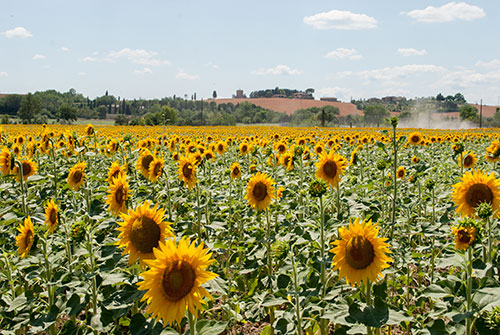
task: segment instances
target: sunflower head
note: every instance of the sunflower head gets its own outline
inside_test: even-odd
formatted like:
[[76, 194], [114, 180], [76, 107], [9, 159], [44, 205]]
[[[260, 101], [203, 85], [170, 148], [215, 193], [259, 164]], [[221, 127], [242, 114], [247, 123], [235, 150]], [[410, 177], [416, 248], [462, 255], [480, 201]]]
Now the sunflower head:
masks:
[[340, 176], [344, 174], [347, 166], [347, 161], [343, 156], [339, 155], [332, 151], [329, 153], [324, 153], [321, 155], [318, 163], [316, 163], [317, 170], [316, 171], [316, 177], [322, 179], [326, 182], [333, 187], [337, 187], [338, 183], [340, 180]]
[[144, 267], [144, 260], [154, 258], [153, 249], [158, 247], [160, 242], [164, 242], [166, 238], [174, 236], [171, 229], [171, 223], [164, 221], [165, 210], [155, 206], [151, 208], [150, 203], [147, 201], [142, 204], [137, 206], [135, 210], [129, 209], [128, 214], [122, 213], [120, 215], [123, 220], [120, 224], [119, 230], [119, 241], [115, 243], [120, 247], [125, 249], [122, 254], [129, 253], [129, 263], [132, 264], [138, 259]]
[[403, 166], [399, 166], [401, 167], [398, 167], [396, 175], [398, 179], [403, 179], [405, 177], [406, 173], [406, 171], [404, 167]]
[[75, 191], [79, 190], [82, 185], [83, 185], [85, 176], [84, 172], [84, 168], [85, 170], [87, 164], [84, 162], [79, 162], [73, 166], [70, 170], [67, 179], [70, 188], [74, 189]]
[[35, 233], [33, 225], [30, 216], [24, 219], [24, 224], [17, 228], [20, 234], [16, 238], [16, 245], [19, 249], [17, 251], [21, 258], [25, 258], [28, 254], [34, 243]]
[[309, 188], [309, 193], [314, 197], [320, 197], [327, 192], [327, 185], [325, 181], [321, 179], [316, 179], [312, 181]]
[[59, 220], [58, 219], [58, 212], [59, 210], [57, 205], [55, 204], [54, 199], [51, 199], [47, 204], [45, 208], [45, 225], [46, 223], [49, 229], [49, 233], [53, 233], [58, 224]]
[[274, 187], [274, 181], [264, 173], [258, 172], [249, 180], [247, 188], [247, 193], [244, 198], [248, 200], [249, 204], [253, 207], [258, 210], [263, 210], [269, 207], [272, 200], [275, 196]]
[[94, 135], [95, 131], [93, 125], [89, 124], [85, 127], [85, 133], [87, 136], [91, 136]]
[[413, 132], [409, 134], [408, 139], [408, 144], [415, 145], [420, 145], [423, 139], [423, 135], [419, 132]]
[[459, 223], [456, 227], [452, 227], [452, 231], [455, 236], [455, 248], [458, 250], [464, 250], [479, 240], [480, 224], [473, 219], [467, 218], [459, 222]]
[[113, 178], [115, 178], [119, 177], [119, 175], [127, 173], [125, 171], [125, 167], [120, 166], [118, 162], [116, 161], [114, 161], [108, 171], [108, 180], [107, 178], [108, 184], [112, 184], [113, 180]]
[[[34, 162], [30, 159], [24, 159], [21, 161], [22, 171], [22, 177], [24, 181], [27, 181], [28, 177], [29, 177], [35, 174], [37, 170], [37, 166], [35, 162]], [[16, 165], [12, 171], [16, 176], [16, 180], [19, 182], [21, 179], [21, 175], [19, 167]]]
[[188, 155], [180, 158], [178, 162], [179, 162], [179, 167], [178, 171], [179, 179], [183, 181], [185, 186], [191, 189], [195, 186], [197, 182], [196, 173], [196, 160], [192, 155]]
[[126, 174], [119, 174], [117, 178], [113, 178], [112, 182], [109, 186], [108, 195], [106, 203], [109, 205], [109, 209], [112, 213], [117, 214], [121, 213], [126, 211], [126, 203], [130, 196], [130, 192], [126, 178]]
[[14, 159], [11, 153], [7, 147], [3, 147], [0, 153], [0, 169], [4, 175], [6, 175], [10, 174], [14, 164], [13, 163]]
[[145, 279], [138, 283], [139, 290], [147, 290], [141, 301], [147, 301], [148, 307], [147, 311], [154, 317], [162, 320], [164, 324], [180, 323], [188, 309], [194, 316], [202, 306], [204, 297], [211, 299], [210, 294], [201, 285], [218, 276], [206, 270], [214, 261], [202, 242], [197, 245], [188, 239], [182, 238], [177, 245], [176, 239], [168, 239], [165, 243], [160, 242], [158, 248], [154, 248], [154, 259], [145, 261], [150, 269], [139, 275]]
[[151, 182], [156, 182], [161, 175], [163, 170], [164, 163], [164, 159], [160, 157], [155, 157], [153, 161], [150, 163], [149, 170], [149, 175], [148, 175]]
[[136, 169], [141, 172], [142, 175], [146, 178], [148, 178], [149, 174], [149, 168], [151, 163], [155, 158], [153, 154], [148, 149], [144, 149], [141, 154], [137, 161], [136, 165]]
[[465, 168], [473, 168], [475, 165], [477, 161], [477, 158], [474, 152], [465, 151], [464, 150], [463, 155], [458, 156], [457, 158], [459, 166]]
[[231, 173], [231, 177], [232, 179], [236, 179], [241, 177], [241, 170], [240, 166], [238, 162], [234, 162], [231, 166], [230, 169]]
[[412, 163], [416, 164], [419, 163], [420, 160], [419, 157], [415, 156], [413, 156], [411, 160], [412, 162]]
[[493, 172], [489, 174], [484, 173], [479, 170], [474, 170], [471, 172], [466, 172], [461, 179], [461, 181], [453, 186], [452, 197], [454, 202], [457, 207], [457, 212], [466, 217], [472, 217], [476, 216], [476, 209], [481, 203], [485, 202], [491, 205], [493, 212], [497, 212], [500, 207], [500, 183]]
[[372, 224], [371, 220], [367, 222], [363, 220], [361, 223], [358, 218], [353, 222], [351, 222], [347, 228], [343, 227], [339, 229], [339, 239], [332, 243], [335, 247], [329, 251], [334, 253], [333, 262], [334, 270], [339, 270], [339, 276], [346, 279], [347, 283], [354, 285], [358, 284], [362, 282], [366, 283], [369, 281], [376, 282], [382, 275], [382, 270], [389, 267], [389, 263], [393, 261], [386, 253], [391, 253], [389, 246], [386, 242], [387, 238], [378, 238], [379, 229], [376, 224]]

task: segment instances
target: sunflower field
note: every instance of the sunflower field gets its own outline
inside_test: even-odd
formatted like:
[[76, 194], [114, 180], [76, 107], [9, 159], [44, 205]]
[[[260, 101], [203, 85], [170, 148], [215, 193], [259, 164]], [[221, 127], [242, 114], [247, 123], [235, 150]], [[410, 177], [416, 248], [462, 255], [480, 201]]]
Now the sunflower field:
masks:
[[5, 125], [0, 131], [0, 334], [305, 334], [500, 334], [500, 259], [498, 255], [500, 191], [497, 163], [500, 158], [500, 133], [493, 129], [447, 130], [399, 129], [397, 118], [392, 118], [392, 128], [190, 127], [140, 127]]

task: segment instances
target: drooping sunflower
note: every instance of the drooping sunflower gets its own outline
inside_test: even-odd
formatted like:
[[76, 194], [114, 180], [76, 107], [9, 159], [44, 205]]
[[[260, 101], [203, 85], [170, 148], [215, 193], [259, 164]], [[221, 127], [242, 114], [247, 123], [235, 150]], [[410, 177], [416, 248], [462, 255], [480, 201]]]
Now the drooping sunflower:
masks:
[[203, 158], [207, 161], [213, 161], [215, 160], [215, 156], [213, 151], [211, 150], [206, 150], [203, 154]]
[[[35, 162], [34, 162], [30, 159], [23, 159], [21, 162], [22, 167], [22, 171], [23, 181], [27, 181], [28, 177], [29, 177], [35, 174], [37, 170], [37, 166]], [[16, 165], [12, 171], [16, 176], [16, 180], [19, 182], [21, 179], [21, 174], [17, 165]]]
[[455, 248], [458, 250], [464, 250], [474, 243], [476, 236], [477, 231], [476, 227], [471, 227], [460, 226], [456, 227], [452, 227], [452, 231], [455, 236]]
[[193, 188], [196, 184], [197, 180], [196, 175], [196, 164], [194, 158], [191, 156], [184, 156], [179, 159], [179, 167], [178, 174], [180, 180], [184, 181], [185, 186], [189, 189]]
[[461, 179], [461, 181], [453, 186], [452, 197], [454, 202], [457, 207], [456, 211], [463, 216], [470, 217], [474, 217], [476, 214], [476, 207], [483, 202], [490, 204], [494, 213], [500, 208], [500, 181], [495, 178], [494, 172], [487, 174], [479, 170], [474, 170], [471, 172], [466, 172]]
[[172, 223], [164, 221], [165, 209], [159, 209], [156, 204], [152, 209], [149, 200], [137, 206], [135, 210], [129, 208], [128, 213], [121, 213], [120, 216], [124, 222], [118, 222], [120, 226], [117, 230], [120, 231], [116, 245], [121, 248], [125, 248], [122, 254], [129, 253], [129, 264], [133, 264], [138, 258], [141, 265], [145, 265], [144, 260], [154, 258], [153, 249], [158, 247], [160, 242], [164, 242], [167, 237], [174, 237], [170, 225]]
[[249, 180], [247, 188], [247, 193], [244, 198], [248, 200], [249, 204], [253, 207], [258, 210], [263, 210], [268, 208], [273, 198], [275, 198], [274, 181], [264, 173], [258, 172]]
[[0, 168], [1, 172], [5, 175], [9, 175], [11, 172], [12, 167], [13, 159], [12, 155], [7, 147], [3, 147], [0, 153]]
[[216, 146], [216, 150], [219, 155], [223, 155], [226, 150], [227, 146], [226, 142], [225, 142], [221, 140], [220, 142], [219, 140]]
[[423, 139], [423, 135], [419, 132], [413, 132], [409, 134], [408, 138], [407, 143], [413, 145], [420, 145]]
[[234, 162], [231, 166], [230, 169], [231, 173], [231, 177], [232, 179], [236, 179], [241, 177], [241, 171], [240, 166], [238, 162]]
[[111, 184], [113, 182], [113, 178], [117, 178], [120, 174], [125, 174], [125, 168], [119, 165], [120, 164], [116, 161], [114, 161], [108, 171], [108, 180], [107, 178], [108, 184]]
[[154, 249], [155, 259], [144, 261], [151, 268], [140, 275], [145, 279], [137, 284], [140, 290], [147, 290], [140, 301], [147, 301], [148, 306], [147, 310], [152, 316], [162, 320], [164, 324], [180, 323], [187, 310], [197, 317], [197, 311], [203, 308], [203, 297], [212, 298], [202, 285], [206, 282], [218, 276], [218, 275], [205, 269], [214, 261], [202, 242], [197, 246], [188, 239], [182, 238], [177, 246], [176, 239], [169, 239], [164, 243], [160, 242], [159, 247]]
[[406, 175], [406, 171], [404, 167], [403, 166], [399, 166], [401, 167], [398, 167], [397, 171], [396, 176], [398, 179], [403, 179], [405, 176]]
[[477, 157], [474, 152], [470, 151], [464, 151], [463, 154], [463, 161], [462, 161], [460, 156], [457, 157], [458, 163], [460, 167], [467, 168], [473, 168], [475, 165], [477, 161]]
[[58, 207], [55, 203], [53, 198], [47, 204], [45, 208], [45, 224], [47, 224], [49, 229], [49, 233], [53, 233], [58, 224]]
[[141, 172], [142, 175], [146, 178], [148, 178], [149, 174], [149, 168], [151, 163], [155, 158], [151, 152], [147, 149], [144, 149], [141, 154], [137, 161], [136, 165], [136, 169]]
[[329, 251], [334, 253], [333, 261], [334, 270], [339, 270], [339, 277], [345, 277], [347, 283], [353, 285], [363, 282], [366, 284], [368, 280], [375, 283], [382, 275], [382, 270], [389, 267], [389, 263], [393, 261], [387, 254], [392, 252], [389, 249], [390, 245], [385, 242], [388, 238], [382, 238], [378, 237], [379, 229], [376, 224], [372, 224], [372, 220], [360, 222], [358, 217], [354, 222], [350, 222], [348, 228], [344, 227], [339, 229], [339, 239], [332, 243], [335, 247]]
[[151, 182], [156, 182], [161, 175], [163, 170], [164, 163], [164, 159], [160, 157], [155, 157], [153, 161], [150, 163], [149, 170], [149, 178]]
[[70, 188], [75, 189], [73, 190], [78, 191], [82, 185], [83, 185], [85, 176], [84, 171], [87, 165], [85, 162], [80, 162], [80, 161], [72, 167], [69, 172], [67, 179]]
[[320, 156], [319, 160], [316, 164], [317, 169], [315, 174], [317, 178], [322, 179], [326, 182], [333, 187], [337, 187], [338, 183], [340, 180], [340, 176], [344, 174], [347, 166], [347, 162], [345, 158], [331, 150], [330, 153], [324, 153]]
[[126, 178], [126, 174], [119, 174], [119, 177], [113, 178], [112, 182], [109, 186], [107, 200], [106, 202], [109, 206], [109, 210], [114, 214], [118, 214], [126, 211], [126, 202], [130, 196], [130, 192]]
[[35, 234], [33, 225], [30, 216], [24, 219], [24, 225], [20, 225], [17, 229], [20, 234], [16, 238], [16, 245], [18, 248], [17, 252], [21, 258], [25, 258], [28, 254], [33, 245]]

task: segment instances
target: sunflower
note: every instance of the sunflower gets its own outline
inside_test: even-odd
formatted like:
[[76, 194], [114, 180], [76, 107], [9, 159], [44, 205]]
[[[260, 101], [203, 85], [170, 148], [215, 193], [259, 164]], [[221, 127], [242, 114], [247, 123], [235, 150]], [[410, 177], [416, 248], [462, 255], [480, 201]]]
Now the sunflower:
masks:
[[53, 233], [58, 224], [58, 207], [55, 203], [53, 198], [47, 204], [45, 208], [45, 224], [47, 224], [49, 229], [49, 233]]
[[16, 145], [15, 144], [12, 148], [12, 152], [13, 152], [15, 156], [19, 156], [20, 155], [22, 150], [20, 146]]
[[164, 243], [160, 242], [159, 247], [154, 249], [155, 260], [145, 260], [150, 269], [140, 275], [145, 279], [137, 284], [140, 290], [148, 290], [140, 301], [147, 301], [148, 306], [147, 311], [151, 316], [162, 320], [164, 324], [180, 323], [187, 310], [197, 317], [197, 310], [202, 309], [203, 297], [212, 298], [202, 284], [218, 276], [217, 274], [207, 271], [206, 268], [215, 261], [202, 242], [197, 246], [188, 239], [182, 238], [177, 245], [176, 239], [169, 239]]
[[222, 141], [219, 141], [216, 146], [216, 150], [219, 155], [223, 155], [226, 150], [227, 146], [226, 142]]
[[215, 160], [215, 156], [213, 151], [211, 150], [206, 150], [203, 154], [203, 158], [207, 161], [213, 161]]
[[85, 176], [84, 171], [85, 168], [87, 164], [84, 162], [80, 162], [80, 161], [72, 167], [69, 172], [67, 179], [70, 188], [75, 189], [73, 190], [78, 191], [82, 185], [83, 185]]
[[108, 184], [112, 184], [113, 180], [113, 178], [117, 178], [119, 175], [124, 174], [125, 174], [125, 168], [120, 166], [118, 162], [116, 161], [114, 161], [108, 171], [108, 179], [107, 177]]
[[148, 179], [149, 173], [149, 168], [151, 163], [155, 158], [151, 152], [147, 149], [144, 149], [141, 154], [137, 161], [136, 165], [136, 169], [141, 172], [144, 177]]
[[240, 155], [246, 155], [251, 149], [251, 145], [248, 144], [250, 143], [245, 142], [241, 142], [239, 146]]
[[94, 128], [91, 124], [88, 124], [85, 129], [85, 134], [88, 136], [90, 136], [94, 134], [95, 133]]
[[277, 142], [274, 146], [274, 148], [277, 152], [279, 156], [280, 155], [286, 152], [287, 148], [286, 144], [284, 142], [280, 141], [281, 142]]
[[481, 203], [485, 202], [490, 204], [494, 213], [500, 208], [500, 181], [495, 178], [494, 172], [490, 173], [489, 175], [479, 170], [474, 170], [471, 172], [466, 172], [461, 179], [461, 181], [453, 186], [452, 197], [454, 202], [457, 207], [456, 211], [460, 213], [463, 216], [472, 217], [476, 215], [476, 207]]
[[194, 187], [197, 181], [196, 174], [196, 166], [194, 158], [191, 156], [184, 156], [179, 159], [179, 169], [178, 171], [179, 179], [184, 181], [184, 184], [190, 189]]
[[231, 177], [232, 179], [236, 179], [241, 177], [241, 171], [240, 166], [238, 162], [234, 162], [231, 166], [230, 169], [231, 173]]
[[150, 163], [149, 170], [149, 178], [151, 182], [156, 182], [161, 175], [163, 170], [164, 163], [164, 159], [160, 157], [155, 157], [153, 161]]
[[420, 145], [423, 139], [423, 135], [419, 132], [413, 132], [409, 134], [407, 143], [413, 145]]
[[275, 196], [274, 187], [273, 188], [274, 181], [264, 173], [259, 172], [251, 178], [248, 183], [247, 189], [247, 193], [243, 199], [247, 199], [251, 206], [258, 210], [262, 210], [268, 208], [272, 200]]
[[16, 238], [16, 245], [19, 249], [17, 251], [21, 258], [25, 258], [29, 252], [33, 245], [34, 237], [34, 228], [30, 216], [24, 219], [24, 224], [17, 228], [20, 233]]
[[280, 163], [281, 164], [289, 171], [293, 169], [294, 167], [294, 155], [293, 151], [287, 151], [279, 157]]
[[411, 160], [412, 162], [412, 163], [416, 164], [419, 163], [420, 159], [419, 157], [415, 156], [413, 156]]
[[109, 204], [109, 209], [112, 213], [117, 214], [121, 212], [126, 212], [126, 201], [130, 198], [130, 193], [128, 185], [125, 174], [119, 174], [119, 177], [113, 178], [113, 182], [109, 186], [108, 195], [107, 199], [106, 204]]
[[467, 168], [473, 168], [475, 165], [477, 161], [477, 159], [476, 155], [472, 152], [464, 151], [463, 154], [463, 161], [462, 161], [460, 156], [457, 157], [458, 163], [460, 167]]
[[315, 153], [319, 156], [324, 152], [324, 144], [322, 143], [318, 143], [314, 148]]
[[148, 200], [142, 204], [137, 206], [135, 210], [129, 209], [128, 214], [122, 213], [120, 215], [124, 222], [119, 222], [120, 227], [116, 229], [121, 232], [118, 237], [120, 240], [115, 243], [121, 248], [125, 248], [122, 254], [129, 253], [129, 264], [133, 264], [138, 258], [141, 265], [145, 265], [144, 260], [154, 258], [153, 249], [158, 247], [160, 242], [164, 242], [167, 237], [174, 237], [170, 225], [172, 224], [163, 220], [165, 213], [165, 209], [158, 209], [156, 204], [152, 209]]
[[12, 155], [7, 147], [3, 147], [0, 153], [0, 169], [4, 175], [9, 175], [11, 172], [13, 162], [13, 158]]
[[[34, 162], [30, 159], [25, 159], [21, 161], [22, 169], [22, 176], [24, 181], [27, 181], [28, 177], [29, 177], [35, 174], [37, 170], [37, 166], [35, 162]], [[19, 182], [21, 179], [21, 174], [19, 173], [19, 169], [16, 165], [12, 171], [16, 176], [16, 180]]]
[[476, 227], [470, 226], [472, 227], [459, 226], [457, 227], [452, 227], [452, 231], [455, 236], [455, 248], [458, 250], [464, 250], [474, 243], [476, 236], [477, 231]]
[[405, 177], [406, 173], [406, 171], [404, 167], [403, 166], [399, 166], [401, 167], [398, 167], [396, 175], [398, 179], [403, 179]]
[[322, 179], [333, 187], [337, 186], [340, 180], [340, 176], [344, 174], [346, 169], [347, 163], [346, 159], [342, 156], [337, 154], [333, 151], [330, 151], [330, 153], [324, 153], [320, 156], [319, 161], [316, 165], [317, 169], [316, 173], [316, 177]]
[[333, 261], [334, 270], [339, 270], [339, 277], [345, 277], [347, 283], [353, 285], [361, 283], [362, 281], [366, 284], [368, 280], [374, 282], [382, 275], [382, 270], [389, 267], [388, 263], [394, 261], [385, 254], [390, 253], [389, 246], [386, 242], [387, 238], [382, 238], [378, 237], [379, 229], [376, 224], [372, 224], [372, 220], [359, 222], [359, 217], [354, 222], [350, 222], [348, 228], [343, 227], [339, 229], [339, 239], [332, 243], [335, 247], [329, 251], [334, 253]]

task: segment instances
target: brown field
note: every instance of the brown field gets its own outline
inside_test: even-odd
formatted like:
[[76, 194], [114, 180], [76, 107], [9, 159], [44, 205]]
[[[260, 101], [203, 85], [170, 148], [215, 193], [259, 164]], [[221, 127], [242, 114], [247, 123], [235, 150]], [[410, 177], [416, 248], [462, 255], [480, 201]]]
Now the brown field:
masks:
[[290, 115], [295, 111], [302, 108], [321, 107], [330, 105], [339, 108], [340, 116], [345, 116], [350, 114], [363, 115], [363, 112], [357, 109], [355, 105], [351, 103], [337, 102], [303, 99], [273, 98], [242, 98], [238, 99], [209, 99], [208, 102], [214, 101], [218, 104], [228, 103], [232, 103], [235, 105], [242, 102], [247, 101], [258, 106], [271, 110], [284, 113]]

